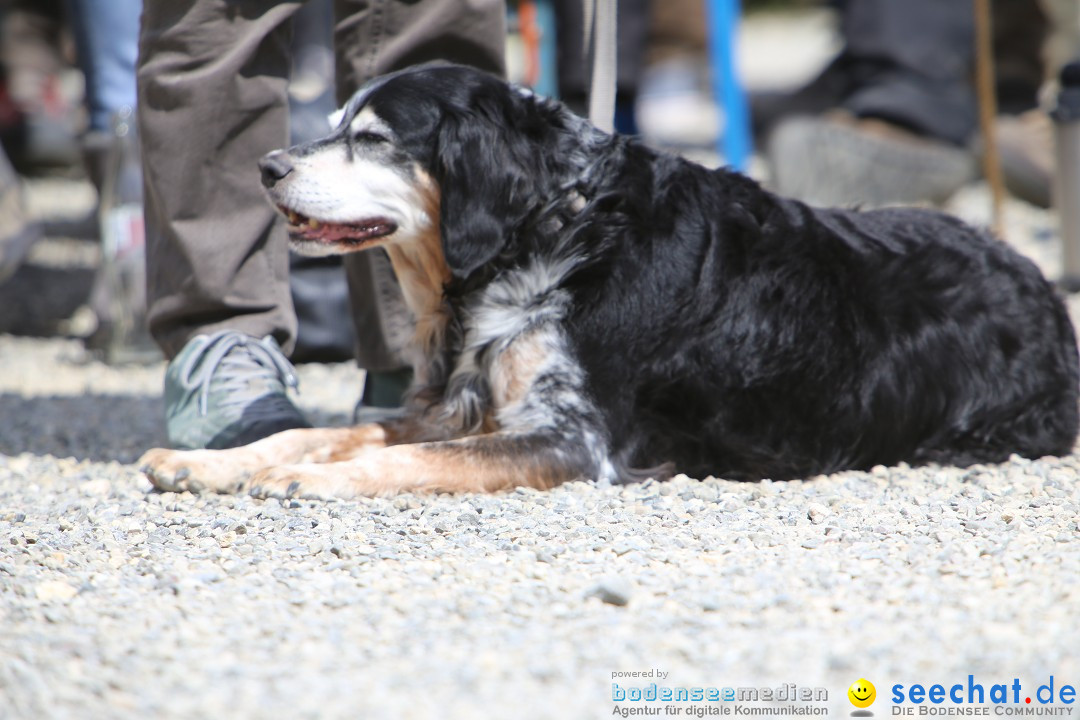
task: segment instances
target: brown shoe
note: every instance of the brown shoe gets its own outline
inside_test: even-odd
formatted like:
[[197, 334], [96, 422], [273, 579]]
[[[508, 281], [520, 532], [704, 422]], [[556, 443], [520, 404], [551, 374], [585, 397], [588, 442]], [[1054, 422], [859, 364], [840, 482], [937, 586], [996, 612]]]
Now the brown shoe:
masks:
[[1042, 208], [1049, 208], [1052, 201], [1052, 179], [1054, 171], [1054, 150], [1053, 125], [1048, 115], [1040, 109], [1034, 109], [1019, 115], [1004, 115], [997, 118], [996, 125], [997, 141], [1005, 185], [1009, 192], [1018, 198]]

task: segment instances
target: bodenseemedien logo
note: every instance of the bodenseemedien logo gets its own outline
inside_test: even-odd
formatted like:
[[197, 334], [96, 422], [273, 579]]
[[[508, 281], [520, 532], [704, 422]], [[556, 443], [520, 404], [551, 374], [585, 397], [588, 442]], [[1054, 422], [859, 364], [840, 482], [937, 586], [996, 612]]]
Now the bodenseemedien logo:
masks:
[[[638, 715], [657, 715], [699, 718], [718, 716], [759, 717], [773, 719], [780, 717], [823, 717], [828, 715], [829, 694], [827, 688], [802, 686], [792, 683], [784, 683], [778, 686], [691, 686], [650, 683], [646, 685], [628, 684], [611, 682], [612, 714], [625, 718]], [[612, 678], [635, 677], [656, 677], [667, 679], [667, 673], [617, 671], [612, 673]]]
[[851, 715], [855, 717], [867, 717], [874, 716], [872, 712], [865, 709], [870, 707], [876, 699], [876, 688], [872, 683], [864, 678], [860, 678], [849, 687], [847, 693], [849, 700], [858, 710], [852, 712]]

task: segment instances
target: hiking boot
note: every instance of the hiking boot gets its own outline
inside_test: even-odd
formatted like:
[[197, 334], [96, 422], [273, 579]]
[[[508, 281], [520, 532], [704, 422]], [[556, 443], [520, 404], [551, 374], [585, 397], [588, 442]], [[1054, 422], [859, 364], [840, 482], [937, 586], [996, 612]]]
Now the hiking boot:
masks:
[[165, 382], [166, 427], [170, 444], [177, 449], [219, 449], [241, 446], [286, 429], [311, 427], [287, 396], [287, 390], [298, 386], [294, 369], [271, 336], [259, 339], [234, 331], [220, 331], [210, 335], [199, 335], [189, 341], [167, 368]]
[[894, 204], [941, 203], [975, 177], [974, 157], [965, 149], [916, 134], [881, 120], [855, 117], [840, 110], [819, 118], [795, 117], [779, 123], [769, 142], [768, 157], [772, 186], [779, 193], [817, 206], [864, 206], [875, 207]]

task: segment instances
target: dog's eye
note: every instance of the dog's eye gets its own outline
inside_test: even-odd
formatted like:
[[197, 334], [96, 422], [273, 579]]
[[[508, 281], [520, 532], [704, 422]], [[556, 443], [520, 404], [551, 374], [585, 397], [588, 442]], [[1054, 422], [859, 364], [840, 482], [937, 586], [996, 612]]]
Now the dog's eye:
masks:
[[356, 133], [353, 137], [354, 142], [374, 144], [380, 143], [389, 142], [389, 139], [383, 135], [377, 133], [366, 131], [362, 131]]

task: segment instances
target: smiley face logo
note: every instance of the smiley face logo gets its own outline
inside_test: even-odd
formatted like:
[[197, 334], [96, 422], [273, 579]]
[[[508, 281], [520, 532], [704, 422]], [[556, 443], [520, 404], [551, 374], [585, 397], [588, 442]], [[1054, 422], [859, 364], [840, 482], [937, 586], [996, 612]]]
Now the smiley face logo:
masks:
[[873, 704], [876, 698], [876, 689], [873, 684], [865, 679], [859, 679], [848, 688], [848, 696], [851, 703], [858, 708], [866, 708]]

